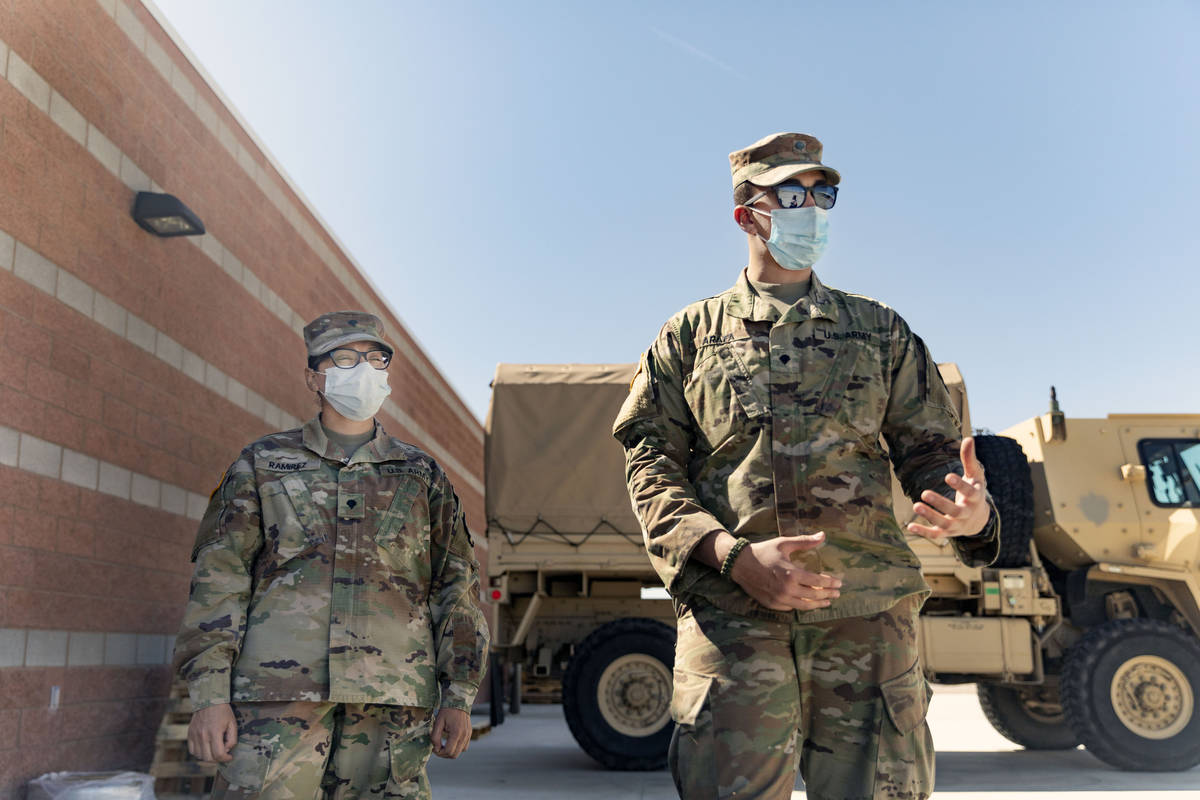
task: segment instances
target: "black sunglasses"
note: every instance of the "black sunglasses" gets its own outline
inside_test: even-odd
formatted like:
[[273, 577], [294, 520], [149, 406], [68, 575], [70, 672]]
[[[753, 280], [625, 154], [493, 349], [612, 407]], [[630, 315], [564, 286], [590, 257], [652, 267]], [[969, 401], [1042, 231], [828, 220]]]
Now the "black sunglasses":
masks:
[[[807, 195], [811, 194], [814, 206], [826, 210], [833, 208], [836, 202], [839, 187], [827, 184], [821, 183], [808, 187], [798, 184], [781, 184], [770, 188], [774, 191], [779, 203], [782, 208], [798, 208], [804, 205]], [[765, 195], [767, 190], [764, 190], [747, 201], [747, 206]]]
[[802, 206], [805, 202], [807, 195], [811, 194], [815, 206], [826, 210], [834, 207], [837, 197], [838, 190], [836, 186], [820, 183], [809, 187], [805, 187], [799, 184], [783, 184], [773, 187], [779, 202], [783, 208], [797, 208]]

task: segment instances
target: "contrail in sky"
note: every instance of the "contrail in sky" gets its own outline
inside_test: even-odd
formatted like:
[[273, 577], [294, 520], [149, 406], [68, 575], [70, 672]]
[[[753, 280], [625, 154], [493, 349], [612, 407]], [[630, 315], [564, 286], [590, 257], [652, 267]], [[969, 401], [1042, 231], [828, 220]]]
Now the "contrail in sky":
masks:
[[650, 26], [652, 32], [669, 43], [732, 74], [745, 78], [746, 76], [730, 65], [695, 46], [675, 36]]

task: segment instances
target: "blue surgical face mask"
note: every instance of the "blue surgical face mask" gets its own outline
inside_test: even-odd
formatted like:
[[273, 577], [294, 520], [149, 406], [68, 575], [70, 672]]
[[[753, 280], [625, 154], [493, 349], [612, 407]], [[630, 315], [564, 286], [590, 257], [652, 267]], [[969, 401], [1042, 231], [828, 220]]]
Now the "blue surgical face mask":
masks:
[[[764, 240], [771, 255], [782, 268], [796, 271], [811, 268], [821, 257], [828, 244], [828, 211], [815, 206], [796, 208], [772, 209], [769, 215], [771, 220], [771, 235]], [[766, 215], [765, 211], [747, 206], [753, 212]]]

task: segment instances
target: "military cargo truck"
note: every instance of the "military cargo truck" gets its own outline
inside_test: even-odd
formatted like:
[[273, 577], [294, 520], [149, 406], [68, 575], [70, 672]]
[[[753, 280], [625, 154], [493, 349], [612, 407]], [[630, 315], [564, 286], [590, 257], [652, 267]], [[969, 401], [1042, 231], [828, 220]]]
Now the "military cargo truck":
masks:
[[561, 700], [570, 729], [582, 748], [607, 768], [652, 769], [663, 766], [672, 729], [669, 711], [674, 635], [674, 611], [645, 555], [640, 529], [623, 482], [624, 451], [611, 435], [611, 424], [633, 378], [634, 365], [501, 365], [497, 368], [485, 430], [485, 479], [490, 597], [497, 609], [496, 651], [511, 668], [518, 698]]
[[[1200, 680], [1200, 415], [1123, 415], [1068, 421], [1052, 399], [1051, 411], [994, 435], [977, 435], [977, 448], [1002, 519], [1002, 554], [989, 568], [966, 568], [950, 547], [911, 537], [932, 593], [922, 612], [920, 638], [923, 667], [931, 681], [976, 684], [982, 711], [1001, 734], [1028, 749], [1085, 747], [1109, 764], [1129, 770], [1179, 770], [1200, 763], [1200, 724], [1195, 713]], [[507, 665], [516, 699], [560, 699], [571, 731], [584, 751], [610, 769], [651, 769], [663, 766], [672, 729], [669, 713], [674, 632], [672, 609], [642, 550], [641, 532], [625, 491], [623, 453], [609, 432], [636, 365], [500, 365], [495, 376], [485, 444], [490, 594], [497, 610], [496, 657]], [[953, 363], [938, 365], [963, 422], [964, 434], [971, 431], [964, 382]], [[911, 503], [895, 487], [895, 507], [902, 525], [911, 517]]]

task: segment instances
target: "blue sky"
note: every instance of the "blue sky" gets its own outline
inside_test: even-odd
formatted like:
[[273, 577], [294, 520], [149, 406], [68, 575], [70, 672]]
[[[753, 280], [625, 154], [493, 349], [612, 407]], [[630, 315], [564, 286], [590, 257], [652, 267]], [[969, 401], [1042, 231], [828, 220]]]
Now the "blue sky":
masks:
[[722, 3], [698, 2], [301, 2], [297, 0], [157, 0], [159, 6], [250, 125], [367, 272], [469, 406], [483, 419], [496, 362], [633, 362], [674, 310], [730, 286], [746, 260], [745, 237], [733, 226], [727, 154], [773, 131], [797, 130], [817, 135], [844, 179], [819, 275], [828, 285], [877, 297], [900, 311], [940, 361], [958, 361], [966, 377], [975, 425], [997, 430], [1045, 410], [1051, 383], [1069, 416], [1102, 416], [1109, 412], [1200, 412], [1200, 276], [1200, 4], [1193, 2], [964, 2]]

